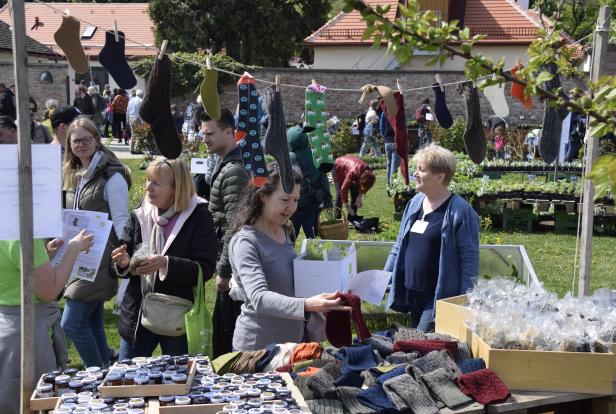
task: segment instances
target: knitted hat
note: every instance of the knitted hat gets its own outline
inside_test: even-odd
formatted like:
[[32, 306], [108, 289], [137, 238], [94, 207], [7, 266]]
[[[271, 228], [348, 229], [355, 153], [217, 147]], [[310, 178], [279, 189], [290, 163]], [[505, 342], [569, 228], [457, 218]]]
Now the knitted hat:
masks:
[[444, 368], [458, 375], [459, 371], [458, 368], [454, 361], [451, 358], [447, 350], [442, 350], [440, 351], [433, 351], [420, 358], [417, 359], [410, 363], [411, 370], [414, 374], [416, 378], [439, 368]]
[[481, 404], [486, 405], [505, 401], [509, 397], [510, 392], [506, 386], [498, 376], [498, 375], [488, 368], [484, 369], [467, 374], [458, 377], [458, 385], [461, 391], [465, 394]]
[[323, 348], [319, 343], [315, 342], [310, 342], [308, 343], [301, 343], [296, 346], [291, 357], [291, 363], [307, 360], [320, 359], [322, 354]]
[[258, 372], [262, 372], [266, 365], [271, 361], [274, 354], [274, 352], [277, 348], [277, 344], [270, 344], [266, 346], [265, 351], [266, 349], [266, 354], [258, 361], [255, 367], [255, 371]]
[[371, 414], [376, 412], [376, 411], [368, 407], [361, 404], [357, 398], [357, 394], [360, 392], [360, 388], [341, 386], [336, 389], [337, 396], [348, 413], [359, 414]]
[[368, 407], [380, 413], [396, 413], [398, 412], [395, 405], [389, 400], [387, 395], [381, 386], [377, 385], [361, 391], [357, 394], [357, 398], [359, 402], [363, 405]]
[[342, 413], [344, 409], [341, 402], [335, 399], [314, 399], [306, 402], [311, 413], [316, 414], [337, 414]]
[[[326, 332], [327, 338], [333, 345], [338, 347], [345, 346], [350, 346], [352, 343], [352, 333], [350, 323], [351, 315], [346, 311], [332, 311], [327, 313], [326, 318]], [[352, 307], [352, 315], [357, 335], [362, 340], [371, 336], [369, 329], [365, 323], [361, 310], [361, 300], [358, 295], [350, 294], [340, 294], [341, 301], [341, 305]]]
[[457, 355], [455, 359], [458, 363], [472, 358], [470, 347], [468, 343], [464, 342], [458, 342], [458, 351]]
[[377, 365], [374, 356], [371, 345], [361, 345], [363, 346], [349, 347], [345, 347], [340, 350], [344, 357], [343, 362], [343, 367], [342, 371], [346, 373], [351, 371], [358, 372], [371, 368]]
[[364, 378], [358, 373], [353, 371], [348, 372], [344, 373], [335, 381], [335, 387], [345, 386], [352, 387], [361, 388], [364, 382]]
[[421, 379], [434, 394], [449, 408], [455, 409], [461, 406], [472, 402], [473, 401], [460, 391], [455, 382], [456, 376], [450, 371], [443, 368], [440, 368], [421, 376]]
[[388, 356], [385, 360], [391, 364], [404, 364], [409, 363], [421, 356], [418, 352], [412, 352], [408, 353], [400, 351], [401, 352], [395, 352]]
[[334, 393], [335, 393], [335, 380], [340, 377], [342, 373], [340, 369], [337, 365], [332, 363], [326, 365], [318, 372], [311, 376], [307, 382], [307, 386], [318, 396], [322, 398], [326, 398]]
[[426, 339], [426, 334], [422, 331], [418, 329], [412, 328], [402, 327], [398, 327], [394, 332], [393, 338], [393, 342], [413, 340], [422, 340]]
[[399, 411], [408, 411], [409, 408], [415, 414], [438, 414], [439, 410], [435, 403], [423, 390], [420, 385], [416, 382], [414, 378], [407, 374], [403, 374], [390, 379], [383, 384], [383, 388], [388, 397]]
[[293, 372], [293, 367], [291, 363], [287, 364], [277, 367], [275, 371], [283, 373], [289, 373]]
[[264, 367], [263, 372], [273, 371], [277, 368], [290, 362], [290, 358], [292, 354], [294, 349], [297, 344], [289, 342], [284, 344], [279, 344], [277, 348], [277, 353], [275, 350], [270, 362]]
[[449, 352], [452, 358], [457, 354], [458, 343], [453, 341], [431, 340], [413, 340], [411, 341], [399, 341], [394, 343], [394, 351], [398, 351], [411, 352], [415, 351], [423, 355], [432, 352], [430, 351], [445, 349]]
[[384, 358], [392, 354], [393, 352], [393, 343], [391, 339], [384, 336], [374, 335], [364, 340], [363, 343], [371, 345], [374, 350], [375, 350]]

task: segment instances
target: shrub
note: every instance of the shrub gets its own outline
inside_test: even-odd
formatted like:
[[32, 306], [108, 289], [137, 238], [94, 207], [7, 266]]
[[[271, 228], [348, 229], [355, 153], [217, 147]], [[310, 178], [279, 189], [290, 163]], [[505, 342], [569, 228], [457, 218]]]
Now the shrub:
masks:
[[358, 151], [356, 139], [351, 133], [351, 125], [349, 121], [342, 120], [338, 129], [331, 138], [331, 146], [332, 152], [335, 158], [338, 157], [353, 153]]
[[463, 137], [465, 128], [465, 122], [463, 119], [459, 118], [454, 120], [453, 124], [448, 130], [441, 127], [435, 122], [432, 123], [430, 127], [432, 132], [432, 141], [454, 152], [465, 152], [465, 149]]

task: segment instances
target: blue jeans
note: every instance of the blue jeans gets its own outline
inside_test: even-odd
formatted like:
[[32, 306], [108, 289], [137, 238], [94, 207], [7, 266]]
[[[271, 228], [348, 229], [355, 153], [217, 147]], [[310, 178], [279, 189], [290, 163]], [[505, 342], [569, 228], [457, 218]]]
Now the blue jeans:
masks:
[[315, 238], [319, 211], [320, 211], [318, 206], [314, 206], [310, 208], [305, 208], [299, 209], [295, 212], [291, 218], [291, 221], [293, 224], [296, 237], [299, 233], [301, 227], [303, 229], [306, 238]]
[[396, 153], [395, 148], [395, 143], [384, 143], [387, 160], [386, 167], [386, 172], [387, 186], [390, 186], [391, 182], [391, 177], [395, 176], [396, 172], [399, 167], [400, 163], [400, 156]]
[[84, 302], [67, 299], [62, 316], [61, 325], [66, 335], [73, 343], [86, 367], [94, 366], [105, 367], [109, 365], [109, 360], [110, 356], [104, 326], [103, 312], [104, 310], [104, 302]]
[[136, 336], [136, 341], [134, 346], [128, 341], [121, 337], [120, 340], [120, 347], [119, 360], [137, 357], [150, 357], [160, 343], [162, 354], [168, 355], [183, 355], [188, 353], [187, 336], [183, 335], [177, 337], [173, 337], [158, 335], [139, 325]]
[[371, 148], [373, 148], [376, 156], [381, 156], [380, 148], [379, 147], [374, 136], [364, 136], [364, 140], [360, 150], [360, 157], [367, 156], [365, 155], [370, 154]]
[[422, 148], [430, 144], [432, 140], [431, 137], [431, 133], [430, 129], [426, 126], [427, 127], [422, 127], [419, 129], [420, 147], [421, 148]]
[[434, 310], [434, 292], [430, 293], [415, 291], [408, 291], [408, 293], [411, 297], [410, 304], [410, 308], [412, 327], [420, 330], [424, 332], [433, 332], [435, 325], [432, 317]]

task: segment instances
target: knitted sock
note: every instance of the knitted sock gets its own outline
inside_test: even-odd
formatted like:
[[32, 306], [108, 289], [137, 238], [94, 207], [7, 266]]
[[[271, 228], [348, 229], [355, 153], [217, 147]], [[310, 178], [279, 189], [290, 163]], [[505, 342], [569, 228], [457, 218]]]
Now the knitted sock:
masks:
[[507, 387], [498, 376], [498, 375], [489, 369], [484, 369], [479, 371], [474, 372], [460, 376], [457, 381], [460, 389], [463, 393], [472, 398], [479, 403], [485, 405], [506, 401], [505, 400], [509, 397], [510, 393]]
[[335, 395], [335, 380], [341, 376], [342, 372], [336, 364], [329, 364], [321, 368], [321, 370], [310, 377], [307, 383], [307, 385], [315, 394], [321, 398], [326, 398], [334, 393]]
[[378, 374], [371, 369], [372, 370], [368, 370], [362, 371], [360, 375], [364, 378], [364, 385], [369, 388], [378, 385], [378, 384], [377, 380], [379, 375], [382, 375], [379, 372]]
[[465, 342], [458, 342], [458, 352], [456, 357], [455, 360], [459, 363], [472, 358], [471, 354], [470, 345]]
[[291, 359], [291, 363], [302, 361], [317, 359], [320, 359], [323, 351], [322, 347], [319, 343], [315, 342], [310, 342], [308, 343], [301, 343], [296, 346], [293, 352]]
[[124, 32], [118, 31], [118, 42], [115, 41], [115, 34], [107, 31], [106, 36], [105, 45], [98, 55], [98, 59], [101, 64], [110, 74], [118, 85], [124, 89], [131, 89], [138, 83], [132, 70], [126, 61], [125, 52], [125, 45]]
[[310, 377], [298, 376], [294, 381], [294, 383], [306, 401], [307, 400], [318, 398], [317, 397], [313, 391], [307, 386], [307, 382]]
[[150, 73], [145, 96], [140, 109], [140, 117], [146, 122], [150, 124], [152, 135], [161, 154], [169, 159], [175, 159], [181, 154], [182, 148], [182, 144], [178, 135], [173, 116], [170, 107], [171, 67], [171, 60], [165, 55], [160, 59], [155, 59], [153, 68]]
[[423, 355], [427, 354], [435, 350], [440, 350], [444, 349], [448, 351], [453, 358], [457, 353], [457, 349], [458, 343], [453, 341], [433, 340], [421, 340], [417, 341], [400, 341], [394, 343], [394, 351], [414, 352], [418, 352]]
[[255, 367], [255, 371], [258, 372], [262, 372], [265, 367], [266, 366], [267, 366], [272, 359], [274, 354], [275, 349], [277, 349], [277, 345], [275, 344], [270, 344], [266, 346], [265, 350], [267, 351], [265, 355], [258, 361]]
[[462, 361], [458, 363], [458, 367], [462, 374], [466, 374], [487, 368], [485, 362], [482, 358], [477, 358], [475, 359], [469, 359]]
[[377, 412], [370, 408], [365, 406], [360, 403], [357, 397], [358, 394], [361, 390], [358, 388], [353, 387], [339, 386], [336, 390], [337, 396], [348, 413], [359, 414], [371, 414]]
[[464, 135], [465, 148], [469, 156], [474, 163], [479, 164], [485, 158], [486, 152], [486, 141], [481, 117], [479, 97], [476, 86], [475, 88], [470, 81], [458, 85], [459, 93], [464, 96], [465, 100], [466, 118], [466, 123]]
[[289, 363], [290, 362], [290, 358], [297, 344], [288, 342], [290, 343], [279, 344], [274, 351], [270, 362], [263, 368], [263, 372], [267, 372], [277, 370], [275, 369], [279, 367]]
[[[544, 111], [544, 115], [539, 143], [539, 151], [542, 159], [547, 163], [551, 163], [555, 161], [559, 153], [562, 129], [563, 121], [567, 115], [568, 111], [550, 107], [546, 101]], [[543, 84], [546, 90], [554, 92], [561, 87], [560, 79], [557, 73], [558, 67], [553, 63], [549, 63], [542, 66], [541, 70], [546, 70], [555, 75], [553, 79]]]
[[311, 413], [316, 414], [338, 414], [343, 412], [343, 407], [341, 402], [335, 399], [314, 399], [306, 402]]
[[262, 146], [259, 138], [258, 127], [258, 95], [255, 86], [255, 79], [247, 75], [243, 75], [238, 82], [239, 108], [238, 126], [235, 135], [236, 140], [239, 144], [246, 172], [251, 177], [251, 181], [255, 186], [260, 187], [264, 185], [267, 180], [267, 170]]
[[458, 342], [458, 340], [449, 335], [441, 333], [431, 332], [427, 333], [426, 334], [426, 338], [424, 339], [432, 340], [436, 340], [449, 341]]
[[281, 95], [276, 90], [275, 85], [271, 85], [265, 89], [264, 94], [265, 107], [268, 118], [268, 124], [264, 139], [265, 143], [265, 148], [268, 154], [272, 155], [278, 164], [283, 190], [288, 194], [293, 193], [294, 183], [292, 167], [290, 159], [286, 133], [286, 126]]
[[442, 127], [447, 129], [451, 127], [453, 123], [453, 119], [447, 106], [446, 101], [446, 96], [444, 91], [442, 91], [439, 82], [432, 85], [435, 96], [435, 101], [433, 109], [434, 114], [438, 123]]
[[440, 368], [422, 376], [421, 379], [436, 396], [449, 408], [455, 409], [461, 406], [472, 402], [472, 400], [460, 391], [455, 382], [456, 377], [449, 371], [443, 368]]
[[293, 371], [293, 365], [289, 363], [289, 364], [282, 365], [275, 369], [275, 371], [283, 373], [292, 373]]
[[380, 105], [387, 115], [388, 119], [394, 130], [394, 139], [396, 152], [400, 158], [400, 170], [407, 185], [409, 181], [408, 168], [408, 145], [407, 122], [404, 106], [404, 100], [403, 95], [398, 92], [394, 92], [393, 99], [395, 100], [396, 108], [396, 114], [393, 118], [388, 111], [385, 100], [381, 100]]
[[509, 116], [509, 107], [505, 95], [504, 84], [498, 85], [492, 85], [484, 89], [484, 94], [488, 100], [493, 110], [495, 115], [503, 118]]
[[[532, 108], [532, 97], [530, 96], [526, 97], [524, 93], [524, 86], [521, 85], [514, 82], [512, 82], [511, 89], [511, 95], [519, 100], [523, 105], [529, 112]], [[524, 67], [523, 65], [519, 65], [519, 66], [511, 69], [511, 74], [515, 76], [516, 72]]]
[[61, 25], [54, 34], [54, 39], [56, 43], [62, 50], [66, 56], [69, 63], [76, 73], [81, 74], [87, 73], [89, 69], [89, 62], [82, 45], [80, 41], [80, 21], [74, 18], [75, 17], [63, 15]]
[[426, 334], [422, 331], [418, 329], [404, 327], [400, 327], [395, 330], [393, 337], [393, 342], [405, 341], [412, 340], [426, 340]]
[[376, 366], [376, 362], [374, 356], [371, 345], [361, 345], [363, 346], [350, 347], [346, 347], [341, 350], [344, 356], [342, 372], [346, 373], [349, 372], [359, 372]]
[[452, 360], [448, 351], [444, 349], [440, 351], [433, 351], [422, 357], [417, 359], [410, 363], [410, 369], [407, 368], [407, 372], [411, 371], [416, 378], [439, 368], [445, 368], [457, 375], [459, 374], [459, 369], [453, 360]]
[[364, 378], [358, 373], [353, 371], [348, 371], [350, 372], [343, 373], [340, 377], [336, 379], [335, 383], [334, 383], [336, 387], [345, 386], [352, 387], [361, 388], [364, 382]]
[[[350, 323], [351, 315], [346, 311], [333, 311], [326, 314], [326, 331], [327, 339], [335, 346], [350, 346], [352, 343], [352, 333]], [[363, 318], [361, 311], [361, 300], [357, 295], [351, 294], [341, 294], [342, 304], [352, 308], [352, 315], [357, 335], [362, 340], [371, 336], [371, 334]]]
[[320, 371], [321, 368], [313, 367], [314, 366], [310, 366], [300, 372], [298, 372], [296, 371], [298, 376], [309, 377]]
[[389, 400], [387, 395], [381, 386], [374, 386], [361, 391], [357, 395], [358, 401], [363, 405], [370, 408], [379, 413], [398, 413], [396, 406]]
[[388, 362], [391, 364], [405, 364], [409, 363], [413, 361], [421, 356], [419, 353], [415, 352], [405, 353], [407, 352], [395, 352], [386, 358], [386, 362]]
[[377, 378], [377, 383], [382, 386], [383, 386], [384, 383], [390, 379], [406, 373], [406, 365], [400, 365], [390, 371], [386, 373], [384, 373]]
[[204, 69], [204, 78], [200, 86], [200, 95], [205, 112], [214, 120], [219, 120], [221, 116], [220, 102], [217, 89], [218, 71], [211, 69]]
[[439, 410], [434, 401], [428, 396], [417, 382], [409, 374], [404, 374], [390, 379], [383, 384], [383, 388], [388, 397], [399, 411], [408, 411], [409, 409], [415, 414], [438, 414]]
[[330, 346], [326, 348], [325, 348], [323, 353], [321, 355], [321, 359], [336, 361], [341, 361], [343, 360], [343, 356], [340, 352], [340, 348], [334, 347], [335, 346]]
[[305, 120], [306, 126], [316, 128], [311, 132], [306, 133], [309, 138], [315, 166], [322, 172], [326, 173], [332, 170], [334, 162], [329, 139], [326, 133], [326, 123], [328, 115], [325, 109], [325, 94], [322, 92], [315, 92], [312, 87], [307, 87], [305, 94]]

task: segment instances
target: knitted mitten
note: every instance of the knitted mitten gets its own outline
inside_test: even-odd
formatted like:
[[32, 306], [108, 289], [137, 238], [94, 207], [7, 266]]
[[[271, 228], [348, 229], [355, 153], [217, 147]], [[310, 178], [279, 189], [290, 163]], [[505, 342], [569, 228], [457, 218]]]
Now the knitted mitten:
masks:
[[278, 164], [283, 190], [288, 194], [293, 193], [294, 181], [292, 167], [290, 159], [286, 133], [286, 126], [281, 95], [276, 89], [275, 85], [271, 85], [265, 89], [264, 94], [265, 107], [268, 118], [268, 126], [264, 136], [265, 144], [265, 148], [268, 154], [272, 155]]
[[124, 32], [118, 31], [118, 42], [115, 41], [115, 34], [111, 32], [107, 31], [105, 45], [98, 55], [98, 59], [101, 64], [110, 74], [118, 85], [124, 89], [131, 89], [138, 83], [132, 70], [126, 61], [125, 52], [125, 43]]
[[311, 84], [305, 91], [305, 120], [306, 126], [314, 128], [312, 132], [307, 133], [309, 138], [315, 166], [322, 172], [326, 173], [332, 170], [334, 162], [329, 139], [326, 133], [326, 123], [328, 114], [325, 110], [325, 93], [315, 91]]
[[[544, 115], [539, 143], [539, 151], [542, 158], [546, 163], [551, 163], [555, 161], [559, 153], [563, 121], [567, 115], [567, 110], [550, 107], [546, 101], [544, 111]], [[556, 64], [551, 62], [542, 66], [542, 70], [548, 71], [554, 75], [553, 79], [544, 83], [544, 88], [549, 91], [555, 92], [561, 85], [560, 79], [557, 73], [558, 67]]]
[[472, 402], [472, 400], [460, 391], [455, 382], [456, 377], [449, 371], [443, 368], [440, 368], [422, 376], [421, 379], [436, 396], [449, 408], [455, 409], [461, 406]]
[[247, 75], [243, 75], [238, 82], [239, 108], [238, 127], [235, 134], [236, 140], [239, 144], [246, 172], [251, 177], [251, 181], [255, 186], [260, 187], [266, 183], [268, 174], [265, 162], [265, 159], [258, 132], [258, 96], [255, 86], [255, 79]]
[[485, 158], [487, 146], [481, 116], [479, 98], [476, 86], [475, 88], [470, 81], [458, 85], [459, 93], [464, 96], [465, 100], [466, 118], [466, 123], [464, 135], [465, 148], [469, 156], [474, 163], [479, 164]]
[[80, 21], [74, 18], [75, 17], [63, 15], [61, 25], [54, 34], [54, 39], [56, 43], [62, 50], [66, 56], [69, 63], [76, 73], [81, 74], [87, 73], [89, 69], [89, 62], [82, 45], [80, 41]]
[[433, 111], [437, 121], [440, 126], [447, 129], [451, 127], [453, 123], [453, 119], [447, 106], [446, 101], [446, 97], [445, 92], [441, 90], [439, 83], [435, 83], [432, 87], [435, 95], [435, 101]]
[[496, 115], [503, 118], [509, 116], [509, 107], [505, 95], [504, 84], [498, 85], [492, 85], [484, 89], [484, 94], [488, 100], [495, 114]]
[[414, 378], [407, 374], [404, 374], [390, 379], [383, 384], [383, 388], [390, 399], [399, 411], [408, 411], [409, 409], [415, 414], [438, 414], [439, 410], [435, 403], [423, 390], [420, 385], [416, 382]]
[[337, 396], [348, 413], [361, 414], [371, 414], [376, 412], [374, 410], [361, 404], [358, 399], [357, 396], [360, 391], [360, 388], [341, 386], [336, 389]]
[[[520, 101], [527, 110], [532, 110], [532, 96], [525, 96], [524, 91], [524, 86], [514, 82], [512, 82], [511, 89], [511, 95]], [[524, 67], [523, 65], [520, 65], [511, 69], [511, 74], [515, 77], [516, 72]]]
[[214, 120], [219, 120], [221, 116], [221, 110], [217, 87], [218, 71], [211, 69], [204, 69], [204, 78], [200, 86], [200, 95], [205, 112]]
[[335, 381], [340, 377], [342, 373], [339, 367], [335, 364], [328, 364], [321, 368], [321, 370], [310, 377], [306, 384], [315, 394], [321, 398], [326, 398], [334, 394], [335, 396]]

